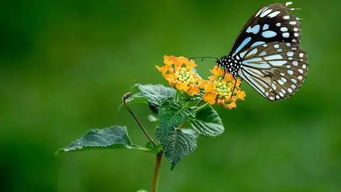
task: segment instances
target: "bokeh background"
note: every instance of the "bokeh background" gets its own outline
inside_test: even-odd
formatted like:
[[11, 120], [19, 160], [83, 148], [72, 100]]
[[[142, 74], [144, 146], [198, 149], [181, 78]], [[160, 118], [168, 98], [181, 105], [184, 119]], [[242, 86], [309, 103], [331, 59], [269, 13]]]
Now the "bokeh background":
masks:
[[[223, 0], [219, 1], [193, 0], [176, 0], [154, 1], [147, 0], [85, 1], [45, 1], [1, 0], [0, 8], [0, 191], [9, 192], [29, 191], [40, 192], [133, 192], [142, 188], [149, 189], [155, 157], [146, 153], [120, 150], [112, 151], [92, 151], [54, 156], [54, 152], [91, 128], [101, 128], [114, 124], [127, 125], [132, 139], [135, 143], [143, 145], [145, 140], [138, 128], [125, 110], [119, 110], [120, 98], [135, 83], [166, 83], [154, 66], [162, 63], [163, 55], [206, 56], [221, 56], [227, 54], [245, 21], [261, 6], [276, 2], [263, 0]], [[172, 172], [167, 161], [163, 161], [160, 184], [160, 192], [219, 192], [223, 191], [240, 192], [335, 192], [341, 190], [341, 138], [341, 126], [340, 47], [341, 41], [340, 12], [341, 4], [339, 0], [309, 1], [295, 1], [294, 6], [303, 8], [295, 14], [303, 18], [302, 32], [302, 46], [309, 53], [310, 69], [308, 78], [301, 89], [293, 98], [278, 102], [270, 102], [262, 98], [247, 85], [242, 84], [247, 93], [246, 100], [238, 103], [238, 108], [232, 111], [217, 107], [228, 130], [222, 136], [215, 138], [200, 138], [197, 151], [187, 157]], [[134, 108], [151, 132], [153, 128], [145, 116], [150, 112], [145, 106], [135, 105]], [[199, 62], [199, 72], [205, 74], [214, 65], [214, 61]]]

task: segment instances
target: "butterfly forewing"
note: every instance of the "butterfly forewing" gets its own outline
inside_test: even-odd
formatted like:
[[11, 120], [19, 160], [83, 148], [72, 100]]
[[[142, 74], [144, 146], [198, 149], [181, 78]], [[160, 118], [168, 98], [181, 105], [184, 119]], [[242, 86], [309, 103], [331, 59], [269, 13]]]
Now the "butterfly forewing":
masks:
[[238, 75], [255, 89], [263, 96], [271, 100], [279, 100], [293, 95], [298, 90], [305, 79], [308, 68], [307, 57], [306, 53], [295, 44], [282, 42], [273, 42], [253, 47], [239, 54], [242, 59], [241, 67], [238, 72]]
[[285, 42], [294, 43], [298, 45], [300, 44], [300, 20], [295, 16], [291, 15], [288, 6], [292, 3], [288, 2], [289, 3], [278, 3], [263, 7], [256, 12], [249, 20], [243, 28], [234, 45], [230, 54], [230, 55], [234, 55], [247, 49], [252, 47], [266, 43], [273, 42]]

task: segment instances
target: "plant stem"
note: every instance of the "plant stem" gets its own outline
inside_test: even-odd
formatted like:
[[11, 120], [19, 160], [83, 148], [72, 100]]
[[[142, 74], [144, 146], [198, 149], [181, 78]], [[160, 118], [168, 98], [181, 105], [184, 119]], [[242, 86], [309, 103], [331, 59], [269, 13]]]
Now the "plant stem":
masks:
[[156, 143], [148, 133], [140, 121], [134, 113], [129, 107], [126, 101], [132, 94], [133, 93], [129, 92], [125, 94], [124, 93], [123, 99], [122, 97], [124, 107], [127, 109], [127, 110], [135, 120], [141, 129], [144, 134], [147, 138], [153, 145], [155, 147], [157, 146]]
[[179, 101], [180, 97], [180, 95], [181, 93], [177, 90], [175, 94], [175, 101]]
[[203, 99], [202, 99], [199, 101], [198, 102], [195, 106], [199, 106], [203, 101]]
[[163, 154], [162, 150], [161, 152], [157, 153], [156, 158], [155, 166], [154, 168], [154, 172], [151, 185], [151, 192], [157, 192], [158, 188], [159, 173], [160, 165], [161, 167], [161, 162]]
[[176, 129], [181, 129], [184, 125], [186, 122], [181, 123], [178, 127], [174, 128]]
[[200, 110], [210, 104], [206, 103], [208, 102], [204, 103], [203, 105], [199, 106], [197, 106], [199, 107], [195, 109], [196, 112]]

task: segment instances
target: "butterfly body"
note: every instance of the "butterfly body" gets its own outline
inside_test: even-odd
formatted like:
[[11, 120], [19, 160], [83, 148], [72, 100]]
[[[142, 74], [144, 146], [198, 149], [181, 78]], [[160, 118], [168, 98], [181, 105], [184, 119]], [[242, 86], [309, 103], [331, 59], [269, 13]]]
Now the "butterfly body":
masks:
[[288, 7], [292, 2], [283, 3], [283, 4], [278, 3], [267, 6], [260, 9], [251, 17], [242, 30], [229, 54], [217, 60], [217, 64], [235, 77], [239, 77], [253, 87], [259, 93], [264, 97], [272, 101], [279, 100], [290, 97], [298, 90], [305, 79], [308, 68], [306, 52], [300, 46], [300, 19], [292, 15], [289, 11], [294, 9]]
[[240, 68], [241, 64], [241, 60], [238, 56], [236, 57], [228, 55], [229, 56], [224, 56], [217, 61], [218, 66], [223, 67], [224, 67], [224, 70], [228, 72], [234, 76], [235, 78], [237, 75], [237, 73]]

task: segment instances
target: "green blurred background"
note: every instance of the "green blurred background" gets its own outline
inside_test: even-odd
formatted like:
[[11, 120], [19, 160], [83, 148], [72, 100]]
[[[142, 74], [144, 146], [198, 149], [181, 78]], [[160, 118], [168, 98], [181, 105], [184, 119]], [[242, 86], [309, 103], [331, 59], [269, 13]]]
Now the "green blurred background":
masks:
[[[105, 127], [112, 124], [127, 125], [132, 139], [138, 144], [144, 144], [145, 139], [126, 111], [118, 110], [121, 96], [135, 83], [166, 83], [153, 66], [162, 63], [163, 55], [206, 56], [221, 56], [228, 53], [239, 31], [249, 17], [261, 6], [275, 1], [234, 0], [208, 1], [202, 0], [132, 1], [40, 1], [9, 0], [0, 2], [0, 184], [0, 191], [97, 192], [133, 192], [141, 188], [149, 188], [155, 156], [145, 153], [120, 150], [116, 151], [92, 151], [53, 156], [57, 149], [68, 144], [88, 129]], [[218, 192], [222, 191], [243, 192], [333, 192], [341, 190], [341, 158], [340, 149], [341, 117], [340, 86], [341, 2], [337, 0], [310, 1], [296, 1], [294, 6], [303, 8], [295, 14], [303, 18], [302, 33], [302, 46], [309, 53], [310, 69], [308, 78], [301, 89], [293, 98], [278, 102], [270, 102], [262, 98], [247, 85], [242, 84], [247, 93], [246, 100], [238, 103], [238, 108], [232, 111], [217, 107], [228, 130], [222, 136], [215, 138], [200, 138], [197, 150], [190, 156], [185, 158], [174, 171], [170, 171], [168, 162], [163, 161], [160, 184], [160, 192]], [[152, 128], [146, 117], [149, 112], [145, 106], [136, 105], [134, 108], [147, 126]], [[205, 74], [215, 64], [210, 60], [198, 63], [200, 72]]]

